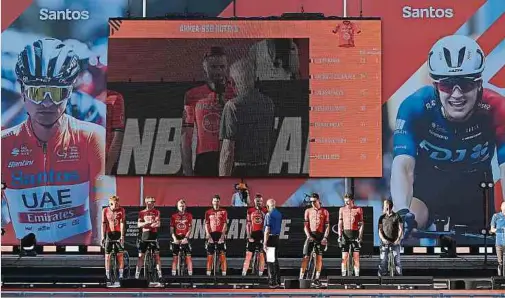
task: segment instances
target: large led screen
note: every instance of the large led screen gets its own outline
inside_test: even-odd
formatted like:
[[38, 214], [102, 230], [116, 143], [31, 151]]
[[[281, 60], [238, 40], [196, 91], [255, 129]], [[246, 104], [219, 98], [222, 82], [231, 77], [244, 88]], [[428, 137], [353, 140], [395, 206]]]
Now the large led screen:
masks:
[[125, 103], [125, 132], [117, 164], [110, 174], [118, 175], [208, 176], [261, 177], [269, 176], [354, 177], [380, 177], [382, 172], [381, 123], [381, 24], [379, 19], [276, 20], [120, 20], [112, 21], [109, 52], [108, 87], [123, 94]]

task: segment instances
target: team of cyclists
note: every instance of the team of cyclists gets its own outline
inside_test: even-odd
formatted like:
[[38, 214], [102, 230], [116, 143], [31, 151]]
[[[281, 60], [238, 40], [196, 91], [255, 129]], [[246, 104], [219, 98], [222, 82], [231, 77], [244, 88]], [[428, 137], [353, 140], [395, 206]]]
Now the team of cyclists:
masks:
[[[316, 192], [310, 195], [311, 208], [306, 209], [304, 217], [304, 231], [306, 235], [306, 239], [303, 249], [303, 257], [300, 272], [300, 279], [304, 278], [311, 253], [316, 252], [314, 285], [321, 286], [319, 279], [323, 262], [323, 253], [326, 249], [330, 230], [330, 216], [328, 211], [321, 206], [320, 198]], [[359, 277], [359, 250], [363, 237], [363, 212], [361, 208], [355, 205], [352, 195], [345, 195], [345, 206], [340, 208], [338, 222], [338, 239], [343, 251], [342, 274], [346, 276], [347, 270], [354, 269], [354, 275]], [[226, 240], [228, 212], [220, 206], [220, 196], [215, 194], [212, 198], [212, 207], [205, 212], [205, 228], [207, 257], [206, 274], [210, 276], [215, 263], [214, 257], [218, 257], [221, 268], [221, 274], [225, 277], [227, 270], [226, 247]], [[106, 276], [110, 280], [110, 254], [115, 250], [119, 266], [119, 279], [123, 277], [123, 260], [125, 224], [125, 210], [119, 205], [119, 197], [113, 195], [109, 200], [109, 206], [103, 209], [103, 237], [102, 241], [106, 256], [105, 260]], [[263, 250], [263, 237], [265, 217], [268, 211], [264, 204], [262, 194], [256, 194], [254, 201], [254, 206], [247, 209], [246, 242], [246, 253], [241, 275], [246, 276], [253, 256], [255, 252], [259, 253], [258, 275], [262, 276], [265, 268], [265, 254]], [[155, 198], [148, 196], [145, 200], [145, 208], [139, 212], [138, 221], [139, 234], [138, 245], [139, 256], [136, 268], [135, 278], [139, 279], [148, 243], [155, 243], [154, 254], [158, 276], [162, 277], [158, 238], [158, 229], [160, 225], [160, 211], [155, 208]], [[170, 217], [170, 232], [172, 236], [171, 248], [173, 256], [172, 265], [172, 275], [177, 275], [177, 270], [180, 250], [184, 251], [187, 272], [190, 277], [193, 273], [190, 238], [193, 216], [186, 209], [186, 201], [180, 198], [177, 202], [177, 212]], [[346, 268], [347, 261], [350, 246], [353, 250], [354, 268]]]

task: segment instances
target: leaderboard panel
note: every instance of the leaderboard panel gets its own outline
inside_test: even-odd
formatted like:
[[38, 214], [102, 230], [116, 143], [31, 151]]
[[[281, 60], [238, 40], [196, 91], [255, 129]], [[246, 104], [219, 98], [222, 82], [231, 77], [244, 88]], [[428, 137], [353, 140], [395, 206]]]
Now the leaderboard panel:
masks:
[[[336, 82], [321, 80], [321, 75], [331, 72], [312, 63], [315, 57], [330, 57], [346, 36], [339, 26], [340, 20], [220, 20], [124, 20], [112, 22], [109, 49], [108, 88], [123, 93], [125, 109], [125, 134], [117, 165], [109, 174], [118, 175], [207, 176], [264, 177], [269, 176], [306, 177], [313, 173], [320, 176], [325, 172], [327, 177], [348, 176], [345, 169], [334, 170], [328, 161], [317, 156], [339, 154], [343, 145], [321, 146], [315, 137], [338, 135], [339, 127], [326, 126], [322, 135], [319, 131], [326, 114], [309, 112], [313, 108], [317, 110], [325, 97], [312, 92], [319, 82], [331, 84], [318, 90], [341, 89]], [[332, 46], [327, 41], [331, 38], [336, 42]], [[323, 121], [314, 121], [314, 115]]]
[[311, 41], [311, 48], [320, 50], [311, 52], [310, 69], [311, 76], [310, 85], [311, 93], [310, 106], [310, 165], [309, 172], [311, 177], [382, 177], [381, 88], [381, 20], [370, 19], [342, 20], [336, 23], [331, 31], [335, 35], [330, 39], [320, 43], [317, 39]]

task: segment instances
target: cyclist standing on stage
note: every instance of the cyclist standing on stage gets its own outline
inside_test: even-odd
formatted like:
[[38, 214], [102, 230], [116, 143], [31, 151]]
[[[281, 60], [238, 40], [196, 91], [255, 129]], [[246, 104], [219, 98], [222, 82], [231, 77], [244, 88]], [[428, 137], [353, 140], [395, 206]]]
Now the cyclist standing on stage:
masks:
[[384, 200], [383, 215], [380, 216], [378, 223], [379, 236], [381, 241], [380, 254], [379, 276], [386, 275], [388, 270], [388, 256], [391, 249], [393, 252], [395, 267], [395, 274], [401, 275], [400, 250], [400, 245], [403, 235], [403, 222], [399, 214], [393, 212], [393, 200]]
[[227, 268], [226, 251], [226, 246], [225, 241], [227, 229], [227, 222], [228, 216], [226, 210], [220, 207], [220, 195], [215, 195], [212, 199], [212, 208], [206, 211], [205, 216], [205, 226], [207, 241], [206, 245], [207, 255], [207, 276], [211, 275], [212, 268], [214, 261], [214, 253], [217, 248], [217, 255], [219, 256], [221, 265], [222, 275], [225, 276]]
[[263, 246], [262, 242], [263, 238], [263, 231], [265, 216], [268, 211], [266, 207], [264, 207], [263, 202], [263, 198], [261, 194], [256, 194], [254, 202], [254, 207], [249, 208], [247, 211], [247, 224], [246, 228], [247, 236], [247, 248], [246, 255], [243, 267], [242, 276], [246, 276], [250, 263], [252, 256], [256, 250], [259, 254], [259, 276], [262, 276], [263, 274], [265, 262], [265, 256], [263, 250]]
[[192, 214], [186, 211], [186, 203], [184, 199], [178, 199], [177, 206], [178, 212], [177, 212], [171, 216], [170, 226], [170, 230], [172, 237], [173, 242], [172, 245], [173, 260], [172, 263], [172, 275], [177, 275], [177, 270], [179, 258], [179, 253], [181, 249], [185, 252], [186, 256], [186, 261], [188, 273], [189, 276], [192, 276], [193, 271], [193, 267], [191, 254], [192, 250], [189, 241], [189, 236], [191, 232], [193, 218]]
[[142, 267], [144, 260], [144, 256], [148, 248], [149, 244], [150, 243], [145, 241], [155, 241], [155, 249], [154, 257], [156, 261], [156, 268], [160, 279], [162, 278], [161, 263], [159, 252], [160, 249], [158, 241], [158, 229], [160, 226], [160, 211], [155, 208], [155, 198], [149, 196], [145, 198], [145, 202], [146, 208], [139, 212], [138, 221], [138, 228], [140, 228], [142, 232], [138, 244], [139, 256], [136, 268], [135, 278], [138, 279], [140, 275], [140, 271]]
[[[363, 220], [363, 212], [362, 208], [355, 205], [353, 196], [347, 193], [344, 197], [345, 206], [339, 208], [339, 217], [338, 230], [339, 242], [342, 248], [342, 265], [341, 263], [342, 276], [347, 276], [347, 270], [354, 270], [355, 276], [359, 276], [360, 265], [359, 254], [360, 246], [362, 241], [364, 225]], [[353, 259], [354, 268], [347, 268], [350, 244], [354, 244]]]
[[[104, 208], [102, 212], [103, 223], [102, 238], [102, 243], [105, 248], [105, 264], [106, 276], [109, 281], [110, 277], [110, 255], [115, 245], [117, 252], [117, 261], [119, 264], [119, 278], [122, 279], [123, 275], [124, 262], [123, 258], [125, 225], [125, 212], [124, 208], [120, 207], [118, 196], [112, 196], [109, 200], [109, 207]], [[119, 241], [116, 246], [112, 241]]]
[[498, 265], [498, 276], [503, 276], [503, 257], [505, 246], [505, 202], [502, 202], [501, 207], [501, 211], [493, 215], [491, 221], [490, 228], [490, 232], [496, 235], [495, 249], [497, 257]]
[[312, 254], [312, 250], [315, 249], [316, 255], [315, 265], [316, 267], [315, 279], [314, 283], [317, 287], [321, 285], [319, 280], [323, 262], [322, 255], [326, 245], [327, 245], [327, 239], [330, 230], [329, 225], [329, 213], [326, 209], [322, 208], [319, 196], [317, 193], [313, 193], [310, 197], [311, 208], [306, 209], [304, 216], [304, 231], [307, 237], [304, 245], [303, 252], [304, 255], [300, 272], [300, 279], [303, 279], [308, 265], [310, 255]]

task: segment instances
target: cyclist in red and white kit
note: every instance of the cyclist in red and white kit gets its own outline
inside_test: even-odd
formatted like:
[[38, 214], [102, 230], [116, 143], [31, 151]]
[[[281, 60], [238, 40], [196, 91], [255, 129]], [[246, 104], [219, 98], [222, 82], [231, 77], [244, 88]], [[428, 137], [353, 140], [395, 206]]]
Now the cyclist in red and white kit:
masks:
[[155, 197], [147, 196], [144, 201], [145, 201], [146, 208], [139, 212], [137, 227], [142, 230], [141, 237], [138, 242], [138, 246], [139, 256], [136, 268], [135, 278], [138, 279], [140, 276], [140, 271], [144, 263], [144, 256], [149, 245], [149, 241], [155, 241], [154, 256], [156, 263], [156, 267], [159, 279], [162, 279], [161, 261], [159, 253], [160, 249], [158, 238], [158, 229], [161, 225], [160, 219], [161, 219], [160, 211], [155, 208]]
[[304, 255], [300, 272], [300, 279], [303, 279], [308, 265], [309, 259], [313, 249], [315, 250], [316, 256], [315, 264], [316, 268], [315, 279], [314, 283], [317, 287], [321, 285], [319, 280], [323, 262], [322, 254], [327, 244], [327, 239], [330, 230], [329, 223], [329, 213], [326, 209], [322, 208], [319, 196], [317, 193], [313, 193], [310, 198], [311, 208], [306, 209], [304, 216], [304, 231], [307, 238], [304, 245], [303, 252]]
[[124, 135], [125, 121], [124, 99], [120, 93], [111, 90], [107, 90], [106, 107], [107, 107], [106, 128], [106, 167], [105, 173], [109, 175], [115, 173], [114, 169], [117, 165]]
[[[117, 262], [119, 263], [119, 278], [122, 279], [123, 275], [124, 262], [123, 255], [124, 250], [125, 216], [125, 212], [124, 208], [120, 207], [119, 201], [119, 197], [113, 195], [109, 200], [109, 207], [104, 208], [102, 212], [103, 223], [102, 226], [102, 244], [105, 248], [105, 264], [106, 276], [109, 281], [110, 277], [110, 255], [113, 249], [116, 249]], [[120, 241], [117, 245], [115, 241]]]
[[[345, 194], [344, 197], [345, 206], [339, 208], [339, 217], [338, 230], [339, 242], [342, 248], [342, 262], [341, 266], [342, 276], [347, 276], [347, 270], [354, 270], [354, 275], [359, 276], [360, 265], [359, 260], [359, 253], [360, 247], [363, 237], [364, 222], [363, 221], [363, 212], [362, 208], [355, 205], [353, 196], [349, 194]], [[352, 242], [354, 244], [353, 257], [354, 268], [347, 268], [349, 253], [349, 249]]]
[[206, 211], [205, 216], [205, 226], [207, 241], [206, 245], [207, 255], [207, 275], [210, 277], [214, 260], [214, 254], [216, 248], [217, 250], [217, 254], [220, 259], [222, 275], [225, 276], [227, 268], [226, 251], [226, 246], [225, 242], [226, 236], [228, 215], [226, 210], [220, 207], [220, 195], [215, 195], [212, 199], [212, 208]]
[[172, 268], [172, 275], [176, 276], [179, 257], [178, 254], [181, 249], [185, 251], [186, 257], [186, 263], [189, 276], [192, 276], [193, 271], [193, 267], [191, 254], [192, 250], [191, 246], [189, 242], [189, 236], [191, 232], [193, 218], [192, 214], [186, 211], [186, 203], [184, 199], [178, 199], [177, 206], [178, 212], [177, 212], [171, 216], [170, 230], [171, 232], [173, 242], [172, 243], [172, 251], [173, 255]]
[[[182, 150], [182, 165], [184, 175], [189, 176], [195, 175], [200, 176], [219, 176], [219, 157], [220, 146], [219, 133], [222, 111], [226, 102], [234, 97], [233, 87], [228, 80], [228, 63], [226, 55], [223, 48], [219, 47], [212, 47], [210, 51], [204, 58], [203, 67], [207, 77], [207, 83], [201, 86], [193, 88], [185, 94], [183, 123], [181, 140]], [[192, 155], [193, 133], [195, 126], [197, 130], [197, 138], [196, 155], [194, 171], [192, 165]]]
[[242, 276], [246, 276], [249, 268], [250, 262], [255, 251], [258, 251], [259, 255], [259, 266], [258, 270], [259, 276], [263, 275], [265, 264], [265, 257], [263, 249], [263, 245], [262, 241], [264, 236], [263, 232], [265, 216], [268, 212], [267, 208], [263, 204], [263, 198], [261, 194], [256, 194], [254, 202], [254, 207], [249, 208], [247, 211], [247, 224], [246, 228], [247, 236], [247, 242], [246, 247], [247, 249], [244, 263], [243, 265]]
[[74, 89], [74, 84], [80, 72], [79, 59], [71, 47], [56, 39], [46, 38], [27, 45], [19, 55], [15, 70], [21, 86], [21, 92], [28, 118], [20, 124], [2, 131], [2, 152], [1, 165], [2, 181], [7, 186], [2, 195], [2, 208], [8, 208], [8, 216], [2, 216], [2, 228], [11, 222], [17, 239], [21, 239], [30, 232], [36, 234], [38, 243], [83, 244], [99, 243], [100, 211], [101, 206], [97, 192], [100, 188], [104, 167], [105, 130], [99, 125], [78, 120], [64, 113], [69, 99]]

